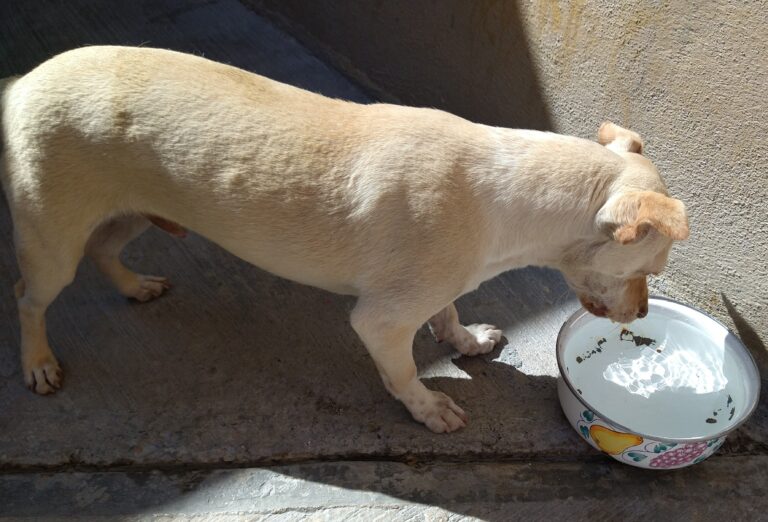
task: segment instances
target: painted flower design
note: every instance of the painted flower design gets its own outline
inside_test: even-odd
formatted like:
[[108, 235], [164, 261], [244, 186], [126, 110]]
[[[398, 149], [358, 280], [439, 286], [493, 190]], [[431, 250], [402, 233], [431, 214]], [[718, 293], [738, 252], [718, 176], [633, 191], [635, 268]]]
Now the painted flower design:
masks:
[[649, 466], [653, 468], [671, 468], [681, 466], [693, 461], [704, 453], [708, 447], [707, 442], [697, 442], [699, 443], [686, 444], [680, 447], [662, 453], [650, 461]]
[[700, 442], [685, 444], [670, 442], [646, 441], [641, 436], [612, 429], [600, 424], [601, 419], [589, 409], [581, 410], [578, 420], [575, 425], [584, 439], [590, 442], [599, 449], [621, 461], [642, 467], [657, 469], [667, 469], [678, 468], [701, 462], [711, 455], [726, 440], [722, 437]]

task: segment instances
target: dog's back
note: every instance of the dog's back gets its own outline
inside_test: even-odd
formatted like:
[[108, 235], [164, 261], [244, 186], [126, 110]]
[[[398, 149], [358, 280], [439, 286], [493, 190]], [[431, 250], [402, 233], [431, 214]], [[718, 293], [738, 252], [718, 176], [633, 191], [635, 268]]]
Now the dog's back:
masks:
[[[441, 111], [381, 105], [366, 106], [335, 100], [195, 56], [158, 49], [111, 47], [89, 47], [63, 53], [38, 67], [15, 83], [11, 103], [11, 154], [16, 161], [11, 184], [26, 208], [45, 200], [49, 212], [62, 215], [65, 222], [76, 214], [88, 231], [110, 216], [127, 213], [158, 215], [196, 231], [262, 268], [295, 280], [336, 291], [356, 293], [348, 274], [366, 271], [359, 263], [383, 263], [388, 252], [420, 251], [430, 257], [422, 238], [439, 236], [431, 226], [454, 230], [453, 237], [467, 236], [455, 227], [472, 221], [483, 205], [455, 190], [463, 180], [445, 180], [445, 176], [462, 176], [463, 170], [451, 166], [468, 148], [483, 146], [484, 129]], [[442, 190], [450, 183], [455, 187], [450, 193]], [[397, 258], [400, 264], [419, 262]], [[404, 240], [415, 244], [403, 249]]]

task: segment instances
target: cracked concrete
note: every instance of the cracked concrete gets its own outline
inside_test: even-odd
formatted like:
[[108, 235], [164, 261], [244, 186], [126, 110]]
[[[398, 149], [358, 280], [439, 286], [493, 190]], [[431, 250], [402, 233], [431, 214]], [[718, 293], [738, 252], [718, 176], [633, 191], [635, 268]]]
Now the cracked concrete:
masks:
[[[324, 520], [509, 520], [514, 517], [587, 519], [663, 516], [667, 519], [757, 518], [765, 509], [768, 416], [764, 399], [756, 416], [730, 438], [718, 456], [685, 472], [649, 473], [622, 466], [593, 451], [577, 437], [563, 417], [556, 397], [554, 343], [560, 324], [578, 305], [558, 274], [544, 269], [528, 269], [504, 274], [458, 302], [464, 322], [492, 322], [503, 328], [508, 343], [485, 357], [461, 358], [447, 346], [434, 344], [425, 328], [415, 339], [418, 369], [429, 385], [453, 396], [471, 415], [468, 428], [452, 435], [434, 435], [411, 420], [404, 408], [386, 395], [372, 362], [348, 324], [352, 300], [278, 279], [246, 264], [195, 235], [182, 241], [153, 230], [129, 246], [124, 259], [129, 266], [170, 277], [175, 286], [167, 296], [146, 305], [126, 302], [87, 263], [49, 311], [49, 335], [67, 376], [64, 390], [52, 397], [36, 397], [24, 388], [19, 370], [16, 307], [10, 290], [18, 274], [12, 251], [10, 220], [4, 200], [0, 204], [0, 289], [0, 393], [0, 519], [222, 520], [227, 519]], [[105, 43], [158, 46], [200, 54], [332, 96], [367, 102], [370, 96], [261, 17], [234, 0], [125, 2], [41, 0], [0, 4], [0, 76], [23, 73], [55, 53], [84, 44]], [[742, 338], [760, 341], [747, 320], [735, 321]], [[768, 369], [763, 346], [761, 371]], [[726, 302], [733, 317], [740, 311]]]

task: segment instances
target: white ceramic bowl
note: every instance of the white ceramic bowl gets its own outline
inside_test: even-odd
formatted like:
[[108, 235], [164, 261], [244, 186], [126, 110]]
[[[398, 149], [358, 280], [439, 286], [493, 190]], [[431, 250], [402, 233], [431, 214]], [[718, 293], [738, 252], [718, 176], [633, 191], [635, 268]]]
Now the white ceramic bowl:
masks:
[[574, 428], [589, 444], [622, 462], [643, 468], [658, 469], [680, 468], [703, 461], [722, 444], [726, 435], [747, 420], [756, 407], [760, 391], [760, 377], [752, 356], [736, 336], [716, 320], [702, 312], [677, 302], [662, 298], [650, 298], [648, 315], [627, 325], [621, 325], [592, 315], [582, 309], [573, 314], [560, 330], [557, 341], [557, 360], [561, 375], [558, 381], [558, 392], [564, 413]]

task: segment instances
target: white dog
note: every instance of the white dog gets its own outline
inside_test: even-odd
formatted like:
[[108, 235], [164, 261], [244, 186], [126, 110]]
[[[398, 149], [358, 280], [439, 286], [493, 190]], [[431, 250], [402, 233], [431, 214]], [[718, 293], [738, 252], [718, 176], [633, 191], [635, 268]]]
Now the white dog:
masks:
[[328, 98], [198, 57], [148, 48], [90, 47], [62, 53], [20, 78], [7, 79], [2, 86], [2, 184], [11, 210], [21, 279], [16, 287], [21, 328], [21, 358], [25, 382], [37, 393], [46, 394], [61, 386], [61, 371], [47, 341], [44, 316], [48, 306], [73, 278], [82, 255], [88, 254], [124, 295], [144, 301], [160, 295], [166, 287], [165, 278], [136, 274], [120, 263], [120, 250], [153, 222], [172, 231], [191, 229], [246, 260], [277, 275], [335, 292], [359, 296], [350, 322], [367, 347], [389, 392], [434, 432], [453, 431], [466, 425], [466, 414], [447, 395], [429, 390], [418, 379], [412, 353], [413, 334], [427, 321], [436, 337], [448, 341], [466, 356], [489, 352], [500, 339], [501, 331], [489, 325], [460, 326], [453, 300], [503, 271], [531, 264], [559, 268], [589, 311], [624, 323], [647, 313], [646, 275], [663, 269], [672, 241], [687, 238], [688, 227], [684, 204], [669, 197], [655, 168], [643, 155], [639, 135], [607, 122], [599, 129], [599, 144], [558, 134], [483, 126], [440, 111], [380, 104], [361, 105]]

